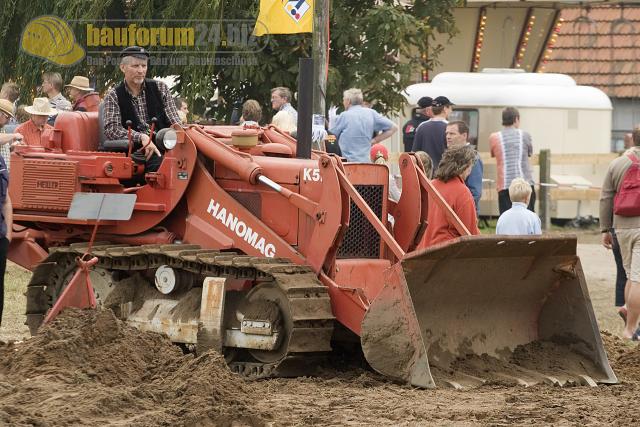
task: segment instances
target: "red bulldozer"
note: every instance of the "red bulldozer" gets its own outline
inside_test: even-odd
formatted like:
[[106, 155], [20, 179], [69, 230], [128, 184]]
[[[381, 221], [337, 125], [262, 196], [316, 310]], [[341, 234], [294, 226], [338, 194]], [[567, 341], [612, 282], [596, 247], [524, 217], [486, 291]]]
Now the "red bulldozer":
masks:
[[[272, 127], [176, 125], [156, 136], [167, 150], [158, 172], [146, 173], [124, 150], [104, 151], [98, 113], [60, 113], [53, 132], [38, 146], [18, 146], [11, 157], [10, 193], [14, 210], [14, 236], [8, 258], [34, 272], [27, 289], [27, 324], [34, 335], [77, 272], [77, 259], [88, 254], [95, 261], [86, 268], [98, 306], [112, 309], [121, 319], [140, 329], [163, 334], [198, 353], [213, 348], [223, 354], [230, 369], [253, 378], [311, 373], [317, 362], [343, 342], [358, 342], [370, 367], [387, 376], [421, 387], [478, 385], [493, 379], [518, 383], [590, 384], [618, 382], [607, 361], [576, 249], [575, 236], [510, 237], [498, 236], [465, 236], [464, 227], [431, 185], [411, 152], [399, 156], [403, 195], [397, 203], [388, 200], [389, 171], [385, 165], [343, 163], [339, 157], [314, 151], [309, 159], [296, 158], [296, 140]], [[133, 200], [130, 220], [86, 219], [68, 215], [78, 195], [127, 195]], [[426, 230], [427, 209], [445, 209], [452, 224], [463, 232], [462, 238], [423, 250], [414, 250]], [[97, 222], [99, 226], [92, 247], [88, 245]], [[112, 202], [108, 209], [118, 211], [120, 203]], [[141, 185], [127, 186], [135, 178]]]

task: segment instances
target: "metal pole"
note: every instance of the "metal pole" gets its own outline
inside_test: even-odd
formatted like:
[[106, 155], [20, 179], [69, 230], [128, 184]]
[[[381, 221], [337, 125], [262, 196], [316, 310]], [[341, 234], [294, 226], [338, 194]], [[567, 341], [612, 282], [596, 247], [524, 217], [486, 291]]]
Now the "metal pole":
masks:
[[312, 131], [312, 114], [313, 92], [313, 72], [314, 60], [311, 58], [299, 58], [298, 102], [297, 144], [296, 157], [308, 159], [311, 157]]
[[542, 229], [546, 231], [550, 229], [550, 187], [544, 184], [550, 184], [551, 160], [551, 154], [549, 149], [544, 149], [540, 151], [539, 158], [540, 174], [539, 178], [540, 186], [538, 199]]
[[312, 55], [314, 62], [313, 109], [313, 114], [317, 114], [325, 116], [326, 106], [326, 102], [325, 104], [329, 51], [328, 53], [329, 35], [329, 22], [330, 0], [315, 0], [314, 5], [314, 19], [313, 26]]

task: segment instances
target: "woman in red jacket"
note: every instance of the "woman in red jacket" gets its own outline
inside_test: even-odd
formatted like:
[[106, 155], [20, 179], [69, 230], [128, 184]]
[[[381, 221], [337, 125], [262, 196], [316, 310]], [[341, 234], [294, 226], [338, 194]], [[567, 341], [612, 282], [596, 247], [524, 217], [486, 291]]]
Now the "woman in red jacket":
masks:
[[[477, 220], [474, 200], [464, 181], [470, 173], [476, 158], [475, 151], [471, 145], [450, 146], [447, 150], [446, 150], [431, 182], [470, 232], [474, 235], [480, 234], [477, 225]], [[430, 193], [428, 212], [428, 225], [424, 236], [417, 249], [421, 249], [456, 238], [461, 235], [447, 218], [443, 210], [437, 205]]]

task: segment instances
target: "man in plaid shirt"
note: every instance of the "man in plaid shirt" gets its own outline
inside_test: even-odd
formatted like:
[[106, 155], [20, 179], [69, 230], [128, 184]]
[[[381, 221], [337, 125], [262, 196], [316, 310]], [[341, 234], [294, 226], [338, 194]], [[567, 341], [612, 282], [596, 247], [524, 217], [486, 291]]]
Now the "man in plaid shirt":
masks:
[[154, 132], [180, 122], [176, 107], [168, 87], [165, 83], [151, 79], [146, 79], [147, 65], [149, 54], [143, 47], [131, 46], [123, 50], [121, 54], [120, 70], [124, 73], [124, 81], [108, 92], [104, 100], [104, 128], [106, 140], [119, 140], [128, 139], [128, 131], [126, 123], [129, 119], [132, 123], [132, 137], [135, 150], [144, 150], [145, 166], [145, 172], [156, 172], [161, 165], [163, 147], [158, 148], [149, 137], [151, 120], [154, 116], [157, 120]]

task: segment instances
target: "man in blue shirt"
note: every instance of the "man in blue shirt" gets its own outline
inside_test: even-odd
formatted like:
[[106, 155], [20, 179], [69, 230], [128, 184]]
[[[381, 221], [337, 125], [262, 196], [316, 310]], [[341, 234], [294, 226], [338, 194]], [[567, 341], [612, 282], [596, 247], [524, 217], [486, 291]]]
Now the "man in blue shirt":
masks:
[[506, 211], [499, 217], [496, 228], [496, 234], [513, 235], [537, 235], [541, 234], [541, 222], [539, 217], [533, 212], [528, 210], [528, 206], [532, 192], [531, 184], [522, 178], [516, 178], [511, 183], [508, 190], [510, 199], [512, 203], [512, 207]]
[[345, 91], [343, 95], [343, 104], [346, 110], [337, 117], [335, 125], [328, 131], [336, 136], [343, 156], [350, 162], [370, 162], [370, 152], [371, 146], [388, 138], [396, 132], [398, 128], [392, 121], [384, 117], [374, 110], [362, 106], [363, 100], [362, 90], [353, 88]]
[[[483, 163], [476, 151], [476, 158], [470, 174], [465, 181], [466, 186], [468, 187], [473, 197], [477, 214], [479, 217], [479, 203], [482, 195], [483, 181]], [[466, 123], [462, 121], [455, 121], [447, 124], [445, 134], [448, 147], [455, 145], [469, 145], [468, 140], [469, 129]]]

